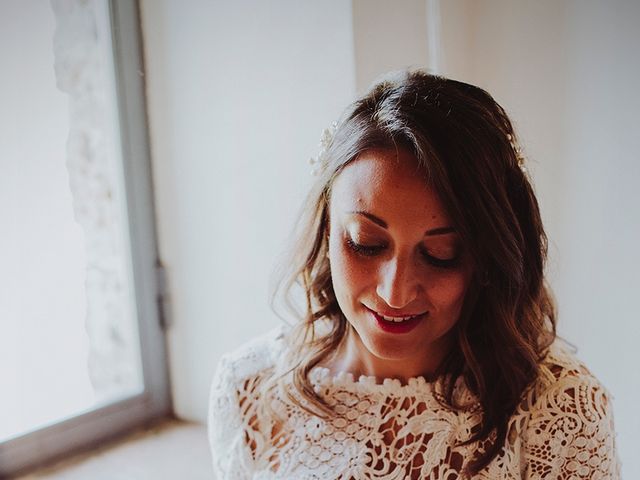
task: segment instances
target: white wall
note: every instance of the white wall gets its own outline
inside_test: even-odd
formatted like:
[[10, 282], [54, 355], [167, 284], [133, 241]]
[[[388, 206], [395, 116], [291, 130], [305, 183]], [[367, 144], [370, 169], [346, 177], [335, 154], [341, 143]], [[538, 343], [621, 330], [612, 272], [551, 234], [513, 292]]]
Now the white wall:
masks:
[[311, 179], [308, 159], [317, 153], [321, 130], [335, 120], [354, 95], [355, 87], [350, 3], [339, 0], [306, 3], [295, 0], [190, 1], [142, 0], [142, 7], [153, 162], [161, 254], [169, 270], [175, 323], [168, 335], [171, 375], [176, 414], [182, 418], [205, 421], [209, 383], [219, 356], [247, 339], [276, 325], [278, 320], [269, 310], [268, 281]]
[[[268, 277], [308, 184], [306, 157], [315, 153], [319, 133], [363, 87], [384, 71], [411, 65], [439, 65], [443, 73], [487, 88], [512, 115], [527, 152], [551, 243], [550, 276], [560, 307], [560, 333], [579, 347], [579, 354], [613, 393], [620, 454], [626, 479], [640, 477], [640, 467], [633, 457], [634, 435], [640, 428], [633, 406], [640, 391], [639, 378], [632, 367], [639, 364], [637, 316], [632, 302], [638, 291], [640, 227], [637, 190], [639, 139], [632, 115], [639, 110], [639, 95], [633, 91], [640, 73], [634, 50], [639, 44], [640, 3], [621, 0], [606, 3], [590, 1], [434, 0], [393, 2], [407, 21], [389, 13], [385, 2], [208, 1], [179, 2], [142, 0], [151, 126], [161, 252], [170, 269], [175, 323], [169, 334], [173, 387], [177, 415], [202, 421], [205, 417], [208, 382], [220, 353], [277, 323], [267, 306]], [[441, 44], [438, 56], [423, 44], [430, 37]]]
[[485, 87], [512, 114], [525, 145], [550, 240], [549, 276], [559, 304], [559, 333], [578, 347], [578, 354], [613, 394], [619, 454], [622, 461], [624, 478], [640, 478], [640, 465], [635, 454], [636, 438], [640, 425], [636, 402], [640, 393], [639, 354], [640, 324], [635, 302], [640, 291], [638, 272], [640, 268], [640, 139], [637, 116], [640, 107], [638, 47], [640, 43], [640, 2], [621, 0], [606, 2], [569, 0], [544, 0], [533, 2], [505, 0], [449, 0], [441, 3], [442, 73]]
[[428, 56], [427, 49], [427, 28], [426, 15], [427, 5], [425, 0], [352, 0], [353, 12], [353, 40], [355, 55], [356, 87], [358, 95], [364, 93], [373, 81], [379, 76], [389, 71], [410, 67], [425, 67]]

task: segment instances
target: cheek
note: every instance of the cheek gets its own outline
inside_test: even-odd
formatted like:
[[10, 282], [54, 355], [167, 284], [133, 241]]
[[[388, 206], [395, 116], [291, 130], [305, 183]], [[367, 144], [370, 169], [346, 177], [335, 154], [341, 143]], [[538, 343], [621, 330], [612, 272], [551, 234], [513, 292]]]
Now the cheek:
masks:
[[465, 271], [458, 271], [440, 274], [430, 282], [427, 283], [426, 289], [427, 295], [431, 303], [441, 311], [450, 310], [454, 313], [459, 311], [463, 303], [469, 281], [470, 275]]
[[346, 250], [348, 247], [338, 244], [330, 246], [330, 255], [331, 275], [335, 293], [341, 306], [344, 307], [343, 302], [349, 298], [358, 297], [360, 293], [366, 290], [368, 286], [368, 282], [372, 277], [371, 272], [362, 263], [357, 261], [353, 256], [350, 251]]

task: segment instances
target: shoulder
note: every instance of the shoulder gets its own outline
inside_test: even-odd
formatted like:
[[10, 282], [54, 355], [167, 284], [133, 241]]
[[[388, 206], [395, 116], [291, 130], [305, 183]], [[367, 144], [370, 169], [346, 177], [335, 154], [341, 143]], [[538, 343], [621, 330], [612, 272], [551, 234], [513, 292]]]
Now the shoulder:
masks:
[[611, 397], [608, 391], [562, 340], [556, 340], [541, 364], [538, 379], [523, 400], [520, 411], [528, 426], [524, 432], [530, 478], [544, 478], [548, 475], [576, 475], [581, 478], [617, 478], [617, 462], [614, 443], [615, 437]]
[[257, 391], [257, 385], [272, 372], [274, 367], [284, 352], [285, 338], [285, 327], [277, 327], [243, 344], [237, 348], [224, 354], [218, 362], [211, 385], [209, 411], [211, 416], [237, 406], [240, 399], [246, 396], [250, 396]]
[[252, 457], [245, 444], [243, 434], [246, 430], [256, 402], [259, 383], [270, 373], [283, 352], [285, 328], [279, 327], [249, 341], [234, 350], [223, 355], [219, 361], [211, 384], [208, 415], [208, 436], [215, 470], [220, 478], [245, 478], [252, 462]]
[[538, 399], [551, 394], [558, 389], [562, 389], [571, 384], [590, 384], [599, 385], [604, 391], [604, 388], [597, 379], [580, 359], [576, 356], [573, 348], [561, 339], [557, 338], [549, 348], [546, 354], [539, 365], [538, 377], [530, 390], [529, 400]]
[[585, 413], [597, 413], [601, 416], [611, 414], [610, 394], [604, 386], [581, 360], [577, 358], [571, 347], [561, 339], [556, 339], [540, 365], [538, 378], [533, 387], [530, 398], [532, 413], [549, 408], [561, 408], [567, 410], [576, 409]]
[[233, 350], [224, 354], [220, 359], [213, 380], [224, 380], [237, 386], [247, 379], [258, 376], [273, 368], [283, 353], [286, 327], [279, 326], [245, 343]]

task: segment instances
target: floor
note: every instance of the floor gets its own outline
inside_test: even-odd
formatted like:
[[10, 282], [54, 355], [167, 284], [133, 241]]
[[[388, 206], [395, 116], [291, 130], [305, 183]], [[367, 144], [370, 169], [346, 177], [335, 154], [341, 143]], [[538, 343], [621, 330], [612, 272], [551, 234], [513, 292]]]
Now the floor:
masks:
[[117, 444], [103, 447], [99, 450], [75, 459], [65, 460], [45, 469], [15, 478], [15, 480], [45, 479], [50, 480], [160, 480], [176, 479], [197, 480], [212, 480], [214, 476], [212, 470], [205, 427], [201, 425], [171, 420], [161, 425], [144, 431], [134, 433]]

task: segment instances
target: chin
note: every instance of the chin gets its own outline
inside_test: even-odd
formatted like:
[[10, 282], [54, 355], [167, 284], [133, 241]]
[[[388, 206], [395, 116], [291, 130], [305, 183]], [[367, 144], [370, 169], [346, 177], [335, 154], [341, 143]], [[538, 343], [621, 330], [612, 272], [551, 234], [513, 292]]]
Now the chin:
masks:
[[356, 330], [361, 340], [362, 344], [370, 354], [382, 360], [393, 361], [403, 361], [413, 365], [419, 359], [427, 365], [434, 359], [443, 357], [453, 340], [453, 328], [442, 328], [435, 332], [433, 322], [422, 326], [407, 334], [392, 334], [380, 331], [376, 325], [361, 324]]
[[407, 359], [415, 359], [419, 354], [421, 343], [415, 335], [415, 331], [413, 336], [410, 334], [405, 336], [395, 335], [376, 331], [372, 332], [366, 327], [363, 332], [358, 331], [361, 341], [370, 353], [381, 359], [398, 361]]

